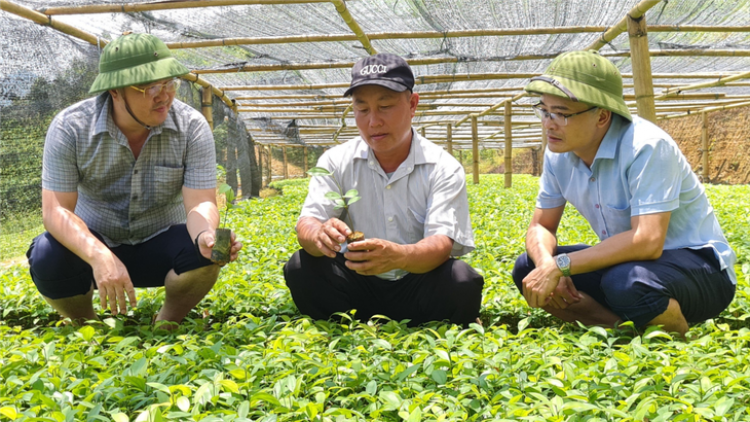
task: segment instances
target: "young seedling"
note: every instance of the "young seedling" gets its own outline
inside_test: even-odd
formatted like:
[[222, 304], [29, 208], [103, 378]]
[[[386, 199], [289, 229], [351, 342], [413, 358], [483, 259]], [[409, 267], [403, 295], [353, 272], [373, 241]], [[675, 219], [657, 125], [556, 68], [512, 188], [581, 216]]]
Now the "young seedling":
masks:
[[330, 176], [338, 188], [338, 192], [334, 191], [330, 191], [325, 194], [325, 197], [333, 201], [335, 205], [334, 209], [344, 209], [345, 219], [348, 220], [348, 224], [352, 232], [347, 238], [348, 243], [364, 240], [364, 235], [362, 232], [354, 230], [353, 219], [350, 213], [349, 206], [361, 199], [356, 189], [351, 189], [344, 193], [342, 188], [335, 176], [331, 171], [321, 167], [314, 167], [308, 171], [307, 174], [313, 177], [320, 176]]
[[225, 214], [221, 228], [217, 228], [215, 234], [215, 243], [212, 249], [212, 253], [211, 260], [221, 265], [225, 265], [230, 260], [231, 238], [231, 229], [225, 228], [229, 212], [234, 206], [233, 202], [235, 198], [234, 192], [229, 184], [222, 183], [217, 191], [225, 196]]

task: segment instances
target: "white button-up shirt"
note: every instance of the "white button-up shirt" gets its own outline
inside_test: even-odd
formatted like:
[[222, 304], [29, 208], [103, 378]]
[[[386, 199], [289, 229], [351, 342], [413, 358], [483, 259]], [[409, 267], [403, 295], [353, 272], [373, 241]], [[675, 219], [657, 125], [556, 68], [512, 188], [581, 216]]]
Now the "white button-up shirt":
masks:
[[736, 256], [723, 234], [703, 187], [677, 145], [667, 133], [647, 120], [634, 116], [632, 124], [614, 113], [612, 123], [601, 144], [590, 168], [572, 152], [556, 153], [546, 150], [536, 208], [557, 208], [569, 201], [586, 219], [601, 240], [631, 229], [631, 217], [664, 212], [671, 212], [664, 250], [684, 248], [699, 249], [709, 246], [713, 248], [722, 268], [726, 269], [732, 281], [736, 283], [734, 268]]
[[[357, 189], [361, 200], [352, 204], [349, 208], [350, 219], [342, 219], [354, 230], [362, 231], [366, 238], [378, 238], [401, 244], [414, 244], [429, 236], [441, 234], [451, 238], [454, 242], [451, 254], [456, 257], [474, 250], [474, 244], [468, 206], [464, 169], [457, 160], [441, 148], [412, 131], [411, 149], [406, 159], [390, 177], [384, 172], [371, 149], [362, 138], [358, 137], [325, 152], [320, 158], [317, 165], [333, 172], [344, 193], [351, 189]], [[333, 217], [341, 218], [343, 209], [334, 209], [335, 204], [324, 196], [328, 191], [339, 191], [332, 177], [318, 176], [311, 179], [308, 194], [299, 217], [313, 217], [323, 222]], [[399, 279], [408, 272], [401, 270], [395, 270], [378, 276], [388, 279]]]

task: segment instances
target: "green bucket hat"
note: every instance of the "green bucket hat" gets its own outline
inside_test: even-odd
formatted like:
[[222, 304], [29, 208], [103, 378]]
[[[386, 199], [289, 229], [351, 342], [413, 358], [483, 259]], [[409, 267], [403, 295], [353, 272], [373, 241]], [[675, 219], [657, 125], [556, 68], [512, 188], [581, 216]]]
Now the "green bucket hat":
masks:
[[615, 65], [607, 59], [592, 51], [573, 51], [561, 54], [554, 59], [542, 76], [531, 78], [530, 83], [525, 86], [525, 91], [537, 94], [549, 94], [596, 106], [616, 113], [631, 121], [632, 117], [623, 98], [623, 87], [621, 74]]
[[175, 77], [189, 73], [189, 70], [172, 56], [170, 51], [161, 40], [151, 34], [130, 34], [119, 37], [105, 46], [100, 57], [99, 68], [99, 74], [90, 88], [89, 93], [95, 93], [128, 86], [146, 84], [163, 79]]

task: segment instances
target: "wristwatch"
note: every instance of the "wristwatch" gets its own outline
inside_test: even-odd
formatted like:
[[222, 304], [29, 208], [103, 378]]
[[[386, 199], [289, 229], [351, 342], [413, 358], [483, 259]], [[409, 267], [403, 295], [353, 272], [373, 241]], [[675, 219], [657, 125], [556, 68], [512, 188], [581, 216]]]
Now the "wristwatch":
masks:
[[568, 255], [564, 253], [555, 256], [556, 265], [561, 271], [565, 277], [571, 277], [570, 269], [570, 265], [571, 261]]

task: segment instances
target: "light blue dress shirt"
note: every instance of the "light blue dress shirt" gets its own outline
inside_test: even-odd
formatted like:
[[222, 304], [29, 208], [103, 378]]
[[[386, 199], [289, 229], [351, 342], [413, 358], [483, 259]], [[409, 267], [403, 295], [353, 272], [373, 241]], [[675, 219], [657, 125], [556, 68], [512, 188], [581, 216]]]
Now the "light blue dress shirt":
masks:
[[569, 201], [586, 219], [601, 240], [631, 229], [631, 217], [671, 211], [671, 215], [664, 247], [665, 250], [685, 248], [697, 249], [712, 247], [720, 263], [736, 285], [737, 278], [733, 268], [737, 258], [724, 236], [702, 185], [672, 138], [660, 128], [647, 120], [634, 116], [632, 123], [613, 113], [612, 123], [601, 144], [590, 168], [572, 152], [554, 153], [547, 149], [536, 208], [557, 208]]
[[[366, 238], [379, 238], [399, 244], [414, 244], [429, 236], [441, 234], [451, 238], [454, 242], [451, 254], [455, 256], [463, 255], [474, 249], [473, 235], [470, 221], [464, 170], [458, 161], [440, 147], [425, 139], [412, 130], [412, 142], [409, 154], [392, 175], [387, 175], [364, 140], [358, 137], [325, 152], [320, 158], [317, 165], [333, 171], [343, 190], [357, 189], [361, 200], [351, 205], [349, 209], [354, 230], [362, 231]], [[342, 209], [334, 209], [334, 202], [324, 197], [328, 191], [339, 191], [332, 178], [327, 176], [319, 176], [311, 178], [308, 194], [299, 217], [313, 217], [323, 222], [333, 217], [340, 218]], [[393, 280], [403, 277], [408, 272], [402, 270], [394, 270], [377, 276]]]

